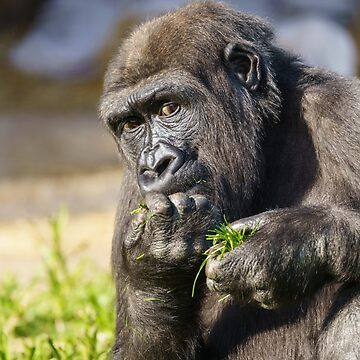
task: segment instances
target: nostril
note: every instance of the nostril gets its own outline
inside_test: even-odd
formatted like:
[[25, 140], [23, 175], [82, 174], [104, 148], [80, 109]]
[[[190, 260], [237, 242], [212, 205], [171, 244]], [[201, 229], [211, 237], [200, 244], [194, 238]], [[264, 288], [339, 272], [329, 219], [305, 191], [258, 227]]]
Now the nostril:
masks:
[[176, 172], [182, 167], [185, 162], [185, 153], [181, 150], [170, 144], [159, 142], [158, 146], [142, 152], [139, 161], [138, 183], [141, 191], [144, 194], [150, 191], [161, 192], [165, 192], [170, 189], [171, 185], [175, 184], [179, 181], [175, 175]]
[[155, 168], [155, 170], [159, 176], [168, 168], [170, 164], [173, 159], [171, 158], [164, 158]]

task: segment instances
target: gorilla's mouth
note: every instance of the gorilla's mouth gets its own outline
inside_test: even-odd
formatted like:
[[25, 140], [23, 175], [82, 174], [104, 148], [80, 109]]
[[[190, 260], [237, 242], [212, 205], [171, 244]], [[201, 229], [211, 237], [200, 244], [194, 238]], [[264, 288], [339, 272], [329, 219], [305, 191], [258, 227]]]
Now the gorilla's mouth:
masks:
[[173, 156], [169, 156], [162, 159], [155, 166], [151, 167], [141, 167], [138, 176], [138, 183], [140, 188], [143, 193], [152, 192], [166, 192], [169, 187], [175, 182], [175, 174], [178, 170], [184, 163], [183, 159], [175, 158]]
[[161, 162], [156, 169], [156, 171], [159, 177], [164, 173], [167, 168], [170, 168], [170, 163], [175, 159], [171, 159], [169, 158], [167, 159], [163, 159], [165, 160]]
[[153, 180], [160, 178], [169, 167], [170, 169], [170, 163], [174, 160], [170, 158], [166, 158], [168, 159], [165, 159], [154, 168], [154, 170], [149, 169], [145, 168], [141, 169], [139, 175], [139, 181], [141, 176], [142, 177], [146, 180], [146, 179]]
[[168, 196], [169, 195], [180, 192], [190, 195], [194, 195], [199, 194], [213, 197], [213, 186], [211, 186], [211, 178], [209, 170], [196, 159], [189, 159], [177, 169], [174, 166], [175, 171], [168, 171], [175, 165], [176, 159], [167, 158], [157, 165], [156, 169], [152, 170], [148, 169], [144, 169], [138, 173], [138, 184], [143, 195], [150, 192], [159, 192]]

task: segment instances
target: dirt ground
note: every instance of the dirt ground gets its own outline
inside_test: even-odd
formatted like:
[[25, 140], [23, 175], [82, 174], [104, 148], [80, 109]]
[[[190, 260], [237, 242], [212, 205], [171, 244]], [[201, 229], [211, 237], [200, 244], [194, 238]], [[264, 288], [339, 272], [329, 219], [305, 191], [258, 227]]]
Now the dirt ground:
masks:
[[48, 220], [63, 206], [69, 210], [69, 220], [63, 231], [63, 248], [72, 261], [85, 257], [89, 257], [105, 268], [110, 268], [110, 258], [111, 240], [117, 200], [117, 195], [120, 191], [121, 171], [117, 168], [116, 170], [97, 173], [68, 176], [61, 178], [47, 178], [11, 180], [0, 181], [0, 278], [9, 273], [14, 273], [23, 279], [29, 279], [39, 271], [41, 259], [50, 243], [51, 231]]
[[100, 56], [98, 72], [88, 81], [57, 82], [29, 76], [18, 72], [9, 65], [6, 58], [7, 50], [22, 36], [16, 31], [0, 32], [0, 200], [0, 278], [9, 272], [14, 273], [25, 279], [32, 277], [39, 269], [42, 255], [50, 241], [49, 218], [55, 214], [61, 206], [68, 208], [70, 214], [68, 226], [64, 230], [64, 248], [73, 261], [80, 257], [87, 256], [109, 269], [111, 240], [115, 212], [121, 179], [121, 171], [114, 143], [99, 120], [97, 114], [97, 108], [101, 92], [104, 69], [110, 55], [118, 45], [120, 36], [116, 36]]
[[[25, 219], [5, 222], [0, 224], [0, 278], [10, 273], [15, 274], [21, 279], [29, 279], [41, 271], [41, 260], [47, 250], [50, 243], [51, 235], [48, 218], [38, 218], [33, 220]], [[110, 270], [110, 257], [111, 239], [114, 215], [112, 211], [97, 213], [89, 213], [72, 216], [68, 224], [64, 230], [63, 247], [72, 263], [80, 259], [87, 258], [95, 260], [99, 265]]]

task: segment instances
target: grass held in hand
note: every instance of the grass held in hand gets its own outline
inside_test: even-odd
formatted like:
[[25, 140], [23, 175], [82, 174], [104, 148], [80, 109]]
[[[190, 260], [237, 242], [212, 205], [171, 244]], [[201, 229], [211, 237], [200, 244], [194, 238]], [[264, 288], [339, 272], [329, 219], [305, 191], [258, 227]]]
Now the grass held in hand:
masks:
[[253, 227], [245, 227], [240, 230], [235, 230], [227, 220], [225, 217], [225, 222], [216, 228], [209, 231], [206, 236], [206, 240], [212, 241], [213, 245], [207, 250], [203, 253], [206, 257], [203, 261], [195, 277], [192, 289], [192, 297], [194, 297], [196, 283], [201, 272], [208, 262], [209, 258], [214, 257], [218, 257], [222, 258], [226, 253], [231, 251], [240, 245], [249, 238], [254, 235], [258, 227], [256, 223]]

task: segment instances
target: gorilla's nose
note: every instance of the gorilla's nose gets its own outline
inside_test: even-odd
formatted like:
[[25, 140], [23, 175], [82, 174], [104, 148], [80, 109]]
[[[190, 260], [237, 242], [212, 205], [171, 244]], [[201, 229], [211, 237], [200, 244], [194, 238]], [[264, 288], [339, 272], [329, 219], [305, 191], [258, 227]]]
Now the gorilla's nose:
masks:
[[152, 147], [146, 147], [142, 152], [139, 161], [139, 166], [138, 181], [141, 191], [144, 193], [152, 191], [159, 192], [165, 192], [173, 180], [173, 176], [180, 167], [184, 164], [185, 158], [184, 153], [176, 147], [170, 144], [161, 142]]

